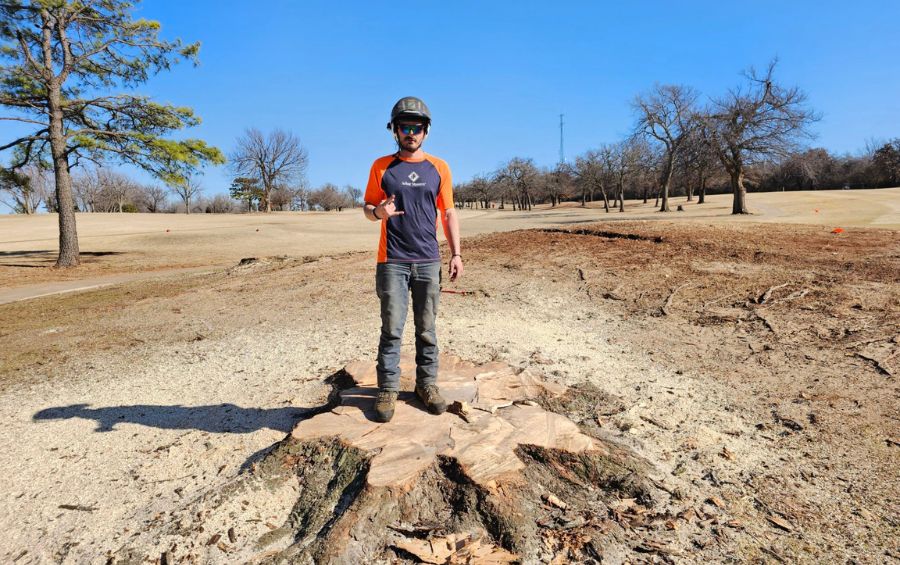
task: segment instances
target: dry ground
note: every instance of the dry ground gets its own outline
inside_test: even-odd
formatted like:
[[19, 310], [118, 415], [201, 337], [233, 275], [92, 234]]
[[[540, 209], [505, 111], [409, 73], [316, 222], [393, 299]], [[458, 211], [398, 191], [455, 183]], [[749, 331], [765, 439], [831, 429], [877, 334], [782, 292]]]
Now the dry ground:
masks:
[[[54, 265], [56, 257], [58, 231], [56, 215], [45, 214], [32, 217], [10, 215], [0, 216], [0, 303], [62, 290], [132, 280], [137, 272], [163, 272], [231, 265], [245, 257], [285, 255], [298, 257], [371, 250], [378, 227], [360, 219], [359, 209], [336, 213], [313, 212], [234, 215], [107, 214], [77, 214], [77, 221], [83, 266], [76, 272], [40, 268]], [[830, 226], [900, 228], [900, 188], [879, 190], [827, 191], [750, 194], [749, 201], [756, 214], [733, 219], [730, 195], [712, 195], [703, 206], [680, 197], [671, 199], [673, 211], [681, 203], [685, 212], [673, 212], [673, 219], [707, 222], [787, 222]], [[602, 213], [602, 203], [594, 202], [583, 208], [571, 202], [554, 209], [542, 205], [526, 215], [507, 210], [461, 210], [466, 236], [536, 227], [569, 226], [599, 221], [615, 221], [660, 218], [652, 199], [647, 205], [639, 201], [627, 201], [625, 213]]]
[[[607, 561], [893, 562], [900, 560], [898, 464], [900, 457], [900, 236], [896, 230], [854, 228], [832, 235], [832, 226], [762, 224], [751, 220], [732, 223], [637, 221], [548, 227], [465, 239], [466, 278], [448, 290], [468, 290], [472, 294], [443, 294], [439, 330], [443, 349], [473, 361], [502, 360], [572, 386], [596, 385], [613, 400], [601, 410], [590, 406], [571, 416], [630, 445], [665, 477], [667, 517], [629, 522], [633, 537], [603, 554]], [[232, 485], [311, 408], [323, 405], [330, 388], [322, 381], [351, 360], [375, 355], [377, 317], [372, 287], [374, 253], [366, 251], [325, 257], [273, 259], [208, 273], [179, 275], [0, 306], [0, 442], [5, 456], [0, 464], [0, 559], [7, 562], [101, 562], [125, 546], [156, 561], [162, 552], [148, 540], [182, 509]], [[288, 483], [252, 494], [241, 508], [207, 508], [234, 528], [235, 542], [223, 532], [205, 532], [195, 547], [168, 548], [174, 556], [226, 563], [229, 550], [283, 523], [298, 495]], [[879, 221], [892, 226], [899, 220], [888, 212]], [[230, 541], [207, 546], [206, 534]]]

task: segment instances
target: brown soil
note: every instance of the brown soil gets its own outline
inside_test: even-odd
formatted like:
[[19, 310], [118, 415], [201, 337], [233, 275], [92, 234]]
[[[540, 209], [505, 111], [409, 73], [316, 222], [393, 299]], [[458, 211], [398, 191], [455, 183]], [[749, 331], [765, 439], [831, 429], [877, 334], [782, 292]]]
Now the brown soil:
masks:
[[[667, 493], [663, 513], [650, 512], [621, 492], [592, 510], [623, 532], [606, 561], [675, 561], [890, 562], [900, 560], [900, 483], [897, 471], [900, 455], [900, 233], [891, 230], [851, 229], [833, 235], [830, 228], [747, 223], [721, 226], [658, 222], [581, 225], [571, 232], [529, 230], [465, 239], [466, 274], [459, 286], [467, 294], [443, 294], [439, 330], [443, 349], [475, 362], [500, 361], [537, 371], [584, 394], [544, 405], [575, 420], [584, 430], [629, 445], [662, 477], [656, 487]], [[0, 320], [3, 355], [4, 401], [10, 404], [28, 382], [56, 382], [63, 397], [68, 383], [89, 377], [83, 366], [145, 348], [177, 347], [183, 353], [221, 345], [224, 356], [232, 335], [260, 336], [259, 347], [242, 353], [255, 353], [266, 367], [276, 361], [267, 352], [283, 350], [282, 334], [319, 363], [304, 368], [324, 378], [352, 359], [373, 352], [377, 325], [372, 288], [372, 254], [359, 253], [310, 261], [292, 259], [265, 261], [210, 275], [184, 277], [170, 283], [130, 283], [116, 288], [1, 306]], [[222, 540], [229, 524], [258, 514], [240, 509], [269, 503], [271, 516], [246, 525], [290, 535], [291, 512], [298, 499], [287, 481], [268, 483], [278, 497], [247, 485], [254, 470], [245, 470], [228, 483], [251, 491], [232, 507], [212, 502], [227, 485], [197, 478], [191, 504], [202, 504], [213, 514], [222, 506]], [[94, 556], [120, 548], [131, 533], [111, 535], [99, 512], [79, 513], [79, 532], [41, 538], [49, 554]], [[164, 531], [189, 505], [146, 482], [147, 496], [159, 497], [152, 513], [136, 502], [121, 524], [144, 523], [143, 532]], [[234, 543], [213, 544], [194, 551], [196, 560], [223, 561]], [[566, 546], [558, 523], [536, 529], [561, 553]], [[28, 506], [11, 506], [4, 527], [28, 518]], [[204, 358], [193, 358], [190, 379], [208, 378]], [[308, 405], [323, 404], [329, 391], [323, 386], [302, 401]], [[260, 460], [260, 470], [288, 455], [285, 447]], [[550, 481], [542, 466], [532, 466], [534, 481]], [[14, 542], [1, 546], [13, 558], [24, 548]], [[20, 469], [41, 484], [40, 467]], [[93, 463], [98, 476], [111, 453]], [[179, 441], [206, 441], [191, 431]], [[543, 455], [525, 451], [518, 454], [525, 461]], [[500, 546], [514, 550], [508, 540], [491, 539]], [[115, 488], [104, 495], [117, 500]]]

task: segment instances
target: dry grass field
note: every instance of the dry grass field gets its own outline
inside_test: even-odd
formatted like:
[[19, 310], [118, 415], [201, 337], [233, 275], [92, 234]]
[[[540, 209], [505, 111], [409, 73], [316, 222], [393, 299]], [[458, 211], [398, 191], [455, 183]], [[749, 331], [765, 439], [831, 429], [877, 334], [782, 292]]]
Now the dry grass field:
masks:
[[[43, 269], [55, 262], [58, 232], [56, 215], [45, 214], [32, 217], [7, 215], [0, 218], [0, 303], [54, 291], [141, 278], [138, 273], [228, 266], [246, 257], [276, 256], [309, 257], [372, 249], [377, 239], [377, 226], [362, 219], [360, 210], [347, 210], [340, 213], [285, 213], [236, 215], [105, 214], [79, 214], [77, 218], [83, 266], [74, 272]], [[652, 220], [664, 219], [731, 224], [738, 222], [786, 222], [837, 227], [867, 227], [900, 228], [900, 189], [881, 190], [831, 191], [751, 194], [749, 198], [756, 214], [737, 218], [730, 216], [731, 196], [713, 194], [704, 205], [685, 202], [685, 198], [672, 198], [672, 209], [682, 203], [686, 210], [665, 216], [657, 212], [652, 202], [628, 201], [625, 212], [603, 212], [601, 203], [595, 202], [584, 208], [570, 202], [554, 209], [543, 205], [526, 214], [505, 210], [462, 210], [466, 236], [530, 228], [571, 226], [599, 221]]]
[[[719, 562], [883, 563], [900, 561], [900, 386], [900, 188], [891, 190], [749, 195], [755, 216], [731, 218], [727, 195], [663, 216], [649, 206], [629, 202], [626, 214], [573, 206], [521, 212], [464, 210], [461, 218], [466, 275], [442, 295], [438, 332], [443, 350], [475, 363], [501, 361], [603, 400], [555, 406], [588, 434], [613, 442], [644, 460], [661, 495], [651, 500], [625, 499], [572, 516], [550, 507], [540, 529], [547, 558], [569, 561], [702, 563]], [[282, 448], [295, 423], [326, 407], [336, 374], [350, 361], [375, 357], [378, 322], [373, 276], [377, 228], [356, 210], [337, 214], [210, 216], [79, 215], [84, 267], [74, 271], [52, 270], [55, 217], [0, 217], [0, 361], [0, 528], [0, 560], [7, 562], [276, 562], [293, 539], [298, 474]], [[98, 284], [103, 288], [9, 302], [18, 298]], [[379, 548], [384, 561], [411, 559], [402, 549]]]

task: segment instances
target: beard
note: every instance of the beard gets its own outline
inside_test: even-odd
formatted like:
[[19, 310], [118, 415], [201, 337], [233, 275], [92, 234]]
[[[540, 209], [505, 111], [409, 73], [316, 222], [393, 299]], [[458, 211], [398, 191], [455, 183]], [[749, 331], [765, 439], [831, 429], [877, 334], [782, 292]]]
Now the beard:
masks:
[[412, 137], [402, 137], [399, 142], [400, 148], [409, 152], [414, 152], [421, 147], [422, 142]]

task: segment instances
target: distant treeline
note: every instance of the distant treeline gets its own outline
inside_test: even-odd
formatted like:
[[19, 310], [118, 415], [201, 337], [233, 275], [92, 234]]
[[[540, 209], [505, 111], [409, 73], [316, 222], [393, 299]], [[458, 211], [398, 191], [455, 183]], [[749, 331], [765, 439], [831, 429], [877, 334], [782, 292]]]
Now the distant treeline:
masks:
[[[619, 143], [605, 144], [576, 157], [573, 161], [546, 168], [538, 167], [531, 158], [513, 158], [494, 171], [457, 185], [454, 192], [459, 207], [491, 207], [525, 209], [534, 204], [556, 204], [562, 201], [604, 201], [610, 208], [622, 206], [617, 197], [620, 187], [625, 199], [641, 199], [658, 198], [660, 189], [659, 176], [662, 151], [641, 138], [630, 138]], [[814, 148], [796, 152], [778, 160], [768, 160], [748, 166], [745, 181], [749, 189], [756, 192], [806, 190], [879, 188], [900, 186], [900, 137], [889, 141], [869, 145], [858, 155], [836, 155], [823, 148]], [[669, 195], [702, 200], [707, 193], [731, 193], [729, 174], [712, 155], [703, 155], [703, 147], [688, 145], [676, 160]]]
[[[199, 183], [190, 178], [188, 183], [167, 188], [154, 184], [142, 184], [119, 172], [106, 168], [83, 169], [71, 176], [75, 209], [80, 212], [97, 213], [123, 212], [162, 213], [239, 213], [260, 211], [260, 197], [253, 184], [237, 178], [229, 196], [221, 193], [206, 197]], [[343, 188], [328, 183], [316, 189], [280, 187], [272, 190], [269, 196], [271, 210], [333, 211], [361, 205], [362, 190], [349, 185]], [[20, 173], [24, 178], [0, 187], [0, 199], [16, 213], [31, 214], [43, 210], [54, 212], [58, 211], [52, 171], [29, 165]]]

